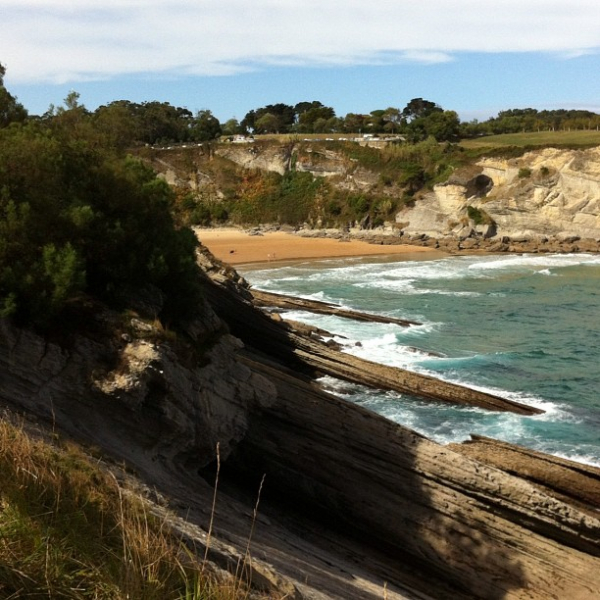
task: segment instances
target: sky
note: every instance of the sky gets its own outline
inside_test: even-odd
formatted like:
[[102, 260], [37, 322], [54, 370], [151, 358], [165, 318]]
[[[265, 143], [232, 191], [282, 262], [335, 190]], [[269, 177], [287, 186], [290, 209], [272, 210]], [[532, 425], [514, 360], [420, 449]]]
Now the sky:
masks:
[[32, 114], [42, 114], [52, 105], [59, 106], [71, 91], [80, 93], [80, 102], [91, 110], [116, 100], [167, 102], [194, 111], [209, 109], [223, 122], [230, 118], [242, 119], [249, 110], [280, 102], [288, 104], [317, 100], [333, 108], [338, 116], [394, 107], [402, 109], [412, 98], [422, 97], [459, 114], [462, 120], [486, 119], [507, 108], [583, 108], [600, 113], [600, 5], [597, 0], [237, 0], [0, 0], [0, 62], [6, 67], [5, 86]]

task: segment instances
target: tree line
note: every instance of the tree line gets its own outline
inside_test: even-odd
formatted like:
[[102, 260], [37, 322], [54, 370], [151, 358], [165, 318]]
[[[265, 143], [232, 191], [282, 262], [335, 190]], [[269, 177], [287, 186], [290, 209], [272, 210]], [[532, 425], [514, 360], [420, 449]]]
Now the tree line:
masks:
[[[367, 114], [352, 112], [339, 117], [333, 108], [316, 101], [305, 101], [292, 105], [283, 103], [271, 104], [248, 111], [241, 121], [233, 118], [222, 123], [209, 109], [193, 112], [184, 107], [176, 107], [167, 102], [152, 101], [139, 103], [123, 100], [118, 100], [89, 111], [78, 103], [79, 95], [73, 91], [65, 101], [67, 108], [78, 108], [82, 116], [88, 119], [99, 133], [110, 138], [113, 144], [123, 147], [139, 144], [202, 143], [223, 137], [230, 138], [236, 135], [284, 134], [350, 134], [395, 135], [412, 144], [431, 137], [439, 141], [455, 142], [461, 139], [495, 134], [572, 129], [600, 129], [600, 115], [589, 110], [539, 110], [531, 108], [505, 110], [485, 121], [461, 121], [455, 111], [445, 109], [436, 103], [422, 98], [413, 98], [403, 108], [395, 107], [374, 110]], [[4, 67], [0, 63], [0, 128], [10, 123], [31, 120], [47, 121], [59, 116], [63, 109], [52, 106], [41, 116], [28, 115], [27, 111], [3, 86]]]
[[[540, 111], [529, 109], [504, 111], [486, 123], [461, 123], [456, 114], [420, 97], [412, 100], [403, 108], [391, 108], [337, 118], [333, 109], [317, 101], [269, 105], [249, 111], [241, 122], [232, 119], [222, 124], [208, 109], [196, 113], [162, 102], [133, 103], [122, 99], [89, 112], [73, 91], [59, 108], [51, 106], [42, 116], [32, 116], [4, 86], [5, 69], [0, 64], [0, 315], [43, 326], [73, 306], [93, 298], [118, 308], [128, 307], [133, 296], [145, 293], [154, 316], [173, 323], [192, 315], [199, 298], [194, 256], [195, 236], [183, 225], [230, 220], [237, 223], [278, 222], [296, 224], [312, 220], [334, 227], [354, 222], [374, 226], [391, 219], [401, 204], [411, 203], [417, 190], [445, 178], [462, 156], [458, 145], [436, 143], [466, 136], [547, 128], [595, 128], [600, 117], [588, 111]], [[181, 197], [142, 162], [126, 155], [133, 145], [196, 142], [209, 142], [225, 135], [272, 133], [294, 134], [339, 132], [396, 135], [412, 143], [394, 145], [382, 151], [349, 144], [339, 146], [351, 161], [368, 165], [380, 178], [370, 193], [354, 194], [294, 169], [282, 176], [272, 173], [232, 172], [220, 202], [185, 195]]]

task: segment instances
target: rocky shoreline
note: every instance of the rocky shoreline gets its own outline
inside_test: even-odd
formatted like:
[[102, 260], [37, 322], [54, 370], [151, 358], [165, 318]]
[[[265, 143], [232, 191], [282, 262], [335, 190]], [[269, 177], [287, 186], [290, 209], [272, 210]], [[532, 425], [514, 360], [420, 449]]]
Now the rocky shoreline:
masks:
[[390, 228], [379, 230], [360, 230], [344, 231], [336, 229], [301, 229], [294, 233], [302, 237], [317, 238], [330, 238], [342, 241], [351, 239], [355, 239], [378, 245], [407, 245], [432, 248], [450, 254], [467, 253], [471, 252], [508, 253], [600, 253], [600, 239], [582, 238], [573, 235], [553, 236], [541, 236], [519, 235], [486, 237], [473, 231], [469, 232], [464, 236], [432, 237], [424, 233], [406, 233]]
[[[131, 319], [128, 333], [119, 335], [118, 316], [101, 312], [90, 318], [91, 331], [80, 331], [66, 344], [0, 320], [0, 405], [96, 448], [124, 464], [139, 477], [138, 488], [173, 530], [202, 552], [206, 547], [216, 466], [220, 463], [219, 492], [209, 556], [218, 569], [232, 568], [248, 552], [248, 531], [252, 531], [252, 561], [246, 573], [255, 590], [299, 600], [405, 598], [592, 598], [600, 587], [600, 513], [597, 506], [600, 471], [507, 445], [447, 447], [324, 391], [313, 379], [328, 360], [349, 373], [360, 368], [318, 340], [319, 333], [303, 332], [268, 315], [253, 303], [252, 291], [233, 269], [202, 250], [198, 255], [204, 298], [196, 319], [178, 342], [138, 319]], [[576, 497], [568, 491], [573, 485], [583, 490]], [[257, 489], [260, 496], [259, 516], [255, 516]], [[438, 394], [441, 384], [433, 380], [431, 387]], [[102, 328], [111, 335], [98, 336]]]

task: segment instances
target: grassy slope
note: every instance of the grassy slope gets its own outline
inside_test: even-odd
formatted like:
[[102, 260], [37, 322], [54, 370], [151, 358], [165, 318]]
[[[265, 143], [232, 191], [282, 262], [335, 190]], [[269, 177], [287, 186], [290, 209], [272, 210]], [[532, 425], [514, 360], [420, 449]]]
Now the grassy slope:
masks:
[[25, 430], [0, 418], [0, 592], [2, 598], [33, 597], [37, 598], [106, 599], [136, 598], [148, 600], [164, 600], [184, 598], [188, 600], [231, 600], [248, 597], [240, 585], [217, 584], [208, 577], [203, 562], [188, 551], [181, 540], [173, 538], [168, 532], [168, 525], [151, 516], [142, 501], [123, 493], [115, 478], [101, 469], [74, 444], [53, 444], [31, 437]]
[[498, 148], [512, 146], [524, 147], [525, 146], [566, 146], [571, 147], [600, 145], [600, 131], [592, 130], [579, 130], [575, 131], [554, 131], [532, 132], [487, 136], [473, 139], [463, 140], [459, 144], [466, 149]]

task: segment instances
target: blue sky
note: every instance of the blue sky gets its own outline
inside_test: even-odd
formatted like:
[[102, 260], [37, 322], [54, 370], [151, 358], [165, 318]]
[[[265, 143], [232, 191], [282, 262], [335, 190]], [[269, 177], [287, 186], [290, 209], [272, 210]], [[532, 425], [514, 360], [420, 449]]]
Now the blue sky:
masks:
[[71, 89], [81, 93], [81, 102], [91, 109], [121, 98], [137, 102], [160, 100], [195, 111], [209, 108], [219, 119], [242, 118], [249, 110], [271, 103], [318, 100], [334, 108], [338, 115], [394, 107], [403, 108], [411, 98], [422, 97], [458, 112], [462, 119], [485, 119], [506, 108], [586, 108], [600, 113], [600, 6], [596, 0], [419, 0], [380, 0], [376, 3], [359, 0], [124, 0], [0, 0], [0, 62], [7, 67], [6, 86], [32, 114], [42, 114], [51, 104], [60, 105]]

